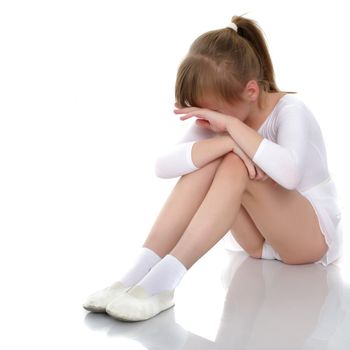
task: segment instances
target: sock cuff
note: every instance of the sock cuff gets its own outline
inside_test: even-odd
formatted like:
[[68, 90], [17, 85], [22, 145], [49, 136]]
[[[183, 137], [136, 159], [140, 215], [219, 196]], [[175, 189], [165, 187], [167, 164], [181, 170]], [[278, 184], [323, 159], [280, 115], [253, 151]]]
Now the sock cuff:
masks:
[[170, 291], [174, 290], [181, 280], [185, 274], [187, 270], [185, 266], [175, 257], [169, 254], [167, 254], [162, 258], [160, 262], [156, 264], [142, 280], [137, 284], [144, 288], [151, 296], [155, 294], [166, 290]]
[[188, 269], [186, 267], [181, 261], [174, 256], [169, 254], [168, 254], [162, 259], [164, 259], [170, 263], [177, 266], [178, 268], [182, 270], [183, 273], [187, 272]]
[[157, 260], [155, 261], [161, 260], [161, 257], [152, 250], [151, 249], [146, 247], [142, 247], [141, 250], [143, 255], [145, 255], [151, 259]]

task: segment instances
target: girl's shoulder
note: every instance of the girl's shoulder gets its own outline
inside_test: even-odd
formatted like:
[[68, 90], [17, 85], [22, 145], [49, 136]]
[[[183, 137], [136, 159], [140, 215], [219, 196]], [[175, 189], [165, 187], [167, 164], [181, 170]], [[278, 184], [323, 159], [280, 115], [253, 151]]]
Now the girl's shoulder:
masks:
[[274, 121], [275, 127], [279, 128], [282, 124], [286, 126], [297, 125], [301, 127], [315, 127], [318, 122], [313, 112], [304, 101], [303, 97], [296, 94], [285, 94], [280, 100], [274, 114]]
[[294, 105], [301, 106], [305, 106], [305, 104], [302, 97], [301, 98], [298, 94], [286, 93], [285, 95], [281, 97], [278, 104], [282, 106], [287, 106]]
[[280, 99], [276, 106], [276, 117], [277, 115], [281, 115], [285, 114], [282, 112], [289, 112], [294, 111], [299, 113], [308, 114], [312, 114], [312, 113], [304, 101], [302, 97], [296, 94], [292, 94], [288, 93], [287, 94], [280, 98]]

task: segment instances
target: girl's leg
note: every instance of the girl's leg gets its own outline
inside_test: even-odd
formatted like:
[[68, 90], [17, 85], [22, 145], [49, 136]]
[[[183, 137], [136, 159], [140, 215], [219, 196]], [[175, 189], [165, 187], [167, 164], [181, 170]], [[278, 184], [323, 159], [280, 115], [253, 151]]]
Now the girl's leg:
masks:
[[[257, 258], [261, 258], [262, 251], [265, 239], [250, 216], [243, 204], [242, 204], [233, 225], [230, 230], [230, 232], [238, 243], [243, 249], [246, 252], [252, 257]], [[244, 196], [243, 201], [244, 203]]]
[[213, 180], [217, 169], [219, 165], [222, 161], [224, 157], [220, 157], [204, 166], [196, 171], [182, 176], [177, 183], [166, 201], [157, 218], [150, 232], [143, 245], [152, 250], [162, 257], [169, 253], [175, 246], [204, 199]]
[[216, 170], [214, 178], [207, 193], [192, 219], [174, 248], [158, 263], [148, 273], [144, 278], [128, 291], [107, 305], [106, 312], [113, 317], [123, 320], [134, 321], [147, 319], [174, 305], [174, 290], [188, 269], [204, 254], [220, 240], [230, 229], [240, 208], [243, 194], [249, 180], [247, 170], [242, 160], [236, 155], [232, 153], [227, 153]]
[[236, 218], [241, 206], [242, 197], [249, 180], [247, 171], [245, 165], [237, 155], [231, 153], [226, 155], [216, 172], [215, 177], [205, 198], [179, 241], [170, 254], [174, 256], [184, 264], [188, 269], [203, 255], [219, 241], [231, 228]]
[[143, 246], [136, 252], [132, 265], [127, 268], [123, 275], [118, 278], [117, 282], [108, 287], [91, 294], [84, 303], [84, 308], [90, 311], [99, 312], [104, 312], [108, 303], [141, 280], [176, 244], [183, 233], [206, 194], [214, 177], [217, 168], [223, 159], [222, 156], [194, 172], [185, 175], [180, 178], [166, 202], [152, 228]]
[[[316, 262], [323, 257], [328, 248], [318, 220], [317, 214], [309, 200], [299, 193], [296, 189], [292, 190], [288, 190], [275, 183], [272, 179], [269, 178], [265, 181], [249, 181], [242, 202], [250, 218], [248, 221], [253, 221], [256, 229], [280, 256], [278, 259], [287, 264], [306, 264]], [[253, 225], [249, 225], [247, 221], [242, 220], [240, 225], [234, 224], [233, 228], [236, 238], [244, 241], [248, 231], [255, 228]], [[247, 253], [257, 258], [260, 258], [269, 252], [264, 249], [259, 252], [252, 250]]]
[[[205, 197], [186, 229], [174, 248], [139, 282], [125, 294], [111, 302], [106, 309], [107, 313], [114, 317], [126, 320], [143, 320], [154, 316], [160, 312], [174, 305], [174, 293], [175, 289], [188, 269], [223, 237], [231, 228], [238, 216], [239, 211], [244, 201], [249, 214], [253, 212], [253, 219], [257, 218], [258, 226], [264, 228], [262, 235], [269, 238], [269, 242], [276, 245], [279, 243], [280, 253], [283, 259], [288, 259], [283, 250], [287, 253], [291, 253], [291, 248], [286, 246], [287, 239], [299, 249], [304, 249], [302, 245], [307, 242], [309, 251], [311, 247], [317, 254], [324, 253], [324, 240], [317, 224], [317, 217], [310, 203], [295, 191], [288, 191], [282, 188], [277, 191], [267, 183], [255, 183], [249, 179], [246, 167], [241, 159], [233, 153], [227, 153], [216, 171], [215, 176]], [[298, 225], [300, 242], [295, 243], [296, 238], [295, 228], [291, 219], [301, 221]], [[284, 223], [277, 216], [283, 214]], [[288, 263], [297, 263], [294, 252], [293, 262]], [[305, 264], [305, 256], [301, 262]], [[269, 202], [264, 201], [269, 198]], [[263, 222], [267, 226], [262, 226]], [[281, 239], [285, 239], [284, 244]], [[252, 199], [248, 200], [250, 195]], [[306, 252], [310, 255], [310, 251]]]

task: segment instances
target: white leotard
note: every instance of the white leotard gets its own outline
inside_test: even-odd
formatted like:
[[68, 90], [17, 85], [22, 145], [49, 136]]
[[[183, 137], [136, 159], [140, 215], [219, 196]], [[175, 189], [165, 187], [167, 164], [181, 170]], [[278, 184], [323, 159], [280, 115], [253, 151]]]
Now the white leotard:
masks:
[[[296, 96], [287, 94], [280, 99], [272, 111], [257, 131], [264, 137], [252, 159], [266, 174], [283, 187], [290, 190], [294, 189], [310, 200], [317, 213], [323, 233], [330, 248], [321, 262], [326, 265], [340, 257], [342, 235], [341, 224], [341, 212], [334, 183], [330, 176], [327, 161], [327, 155], [322, 133], [319, 125], [313, 114], [303, 102]], [[190, 173], [199, 169], [193, 163], [191, 155], [192, 147], [196, 141], [213, 137], [215, 133], [199, 126], [194, 121], [187, 131], [175, 145], [170, 145], [155, 161], [155, 171], [157, 176], [163, 178], [172, 178]]]

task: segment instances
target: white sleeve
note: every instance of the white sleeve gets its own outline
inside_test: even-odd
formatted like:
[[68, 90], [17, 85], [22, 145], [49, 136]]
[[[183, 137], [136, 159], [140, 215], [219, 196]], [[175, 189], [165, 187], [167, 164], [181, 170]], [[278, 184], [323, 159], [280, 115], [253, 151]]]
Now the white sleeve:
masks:
[[295, 189], [301, 180], [305, 166], [306, 154], [308, 138], [308, 119], [302, 106], [286, 106], [280, 113], [277, 129], [277, 144], [266, 138], [263, 139], [252, 159], [265, 173], [279, 184], [287, 189]]
[[192, 147], [196, 141], [209, 138], [216, 134], [212, 131], [199, 126], [194, 121], [186, 132], [175, 145], [168, 146], [156, 160], [155, 163], [155, 172], [158, 177], [163, 178], [172, 178], [187, 174], [199, 169], [192, 161]]

